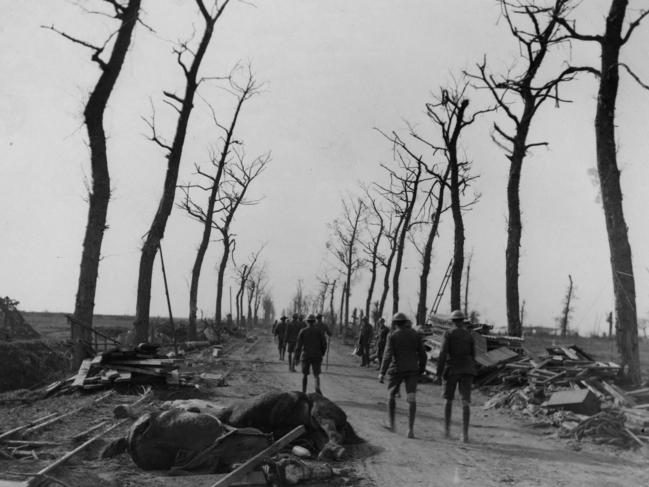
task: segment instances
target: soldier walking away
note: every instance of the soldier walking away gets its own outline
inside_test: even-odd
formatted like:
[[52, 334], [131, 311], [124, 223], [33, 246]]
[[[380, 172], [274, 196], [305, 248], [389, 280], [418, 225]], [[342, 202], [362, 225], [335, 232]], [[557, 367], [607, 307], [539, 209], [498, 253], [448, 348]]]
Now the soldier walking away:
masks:
[[443, 377], [445, 381], [444, 397], [446, 401], [444, 414], [446, 439], [450, 437], [450, 427], [453, 401], [456, 387], [459, 391], [462, 403], [462, 440], [465, 444], [469, 441], [468, 434], [470, 418], [470, 407], [471, 391], [473, 379], [476, 374], [475, 355], [475, 343], [470, 331], [465, 327], [465, 317], [461, 310], [456, 310], [451, 313], [451, 320], [455, 326], [452, 330], [447, 331], [444, 337], [441, 351], [438, 359], [437, 372], [438, 382]]
[[379, 320], [379, 329], [377, 343], [377, 357], [378, 363], [377, 370], [380, 370], [384, 352], [387, 341], [387, 338], [390, 332], [390, 328], [386, 325], [384, 317]]
[[291, 321], [287, 323], [285, 332], [284, 336], [288, 354], [288, 359], [289, 371], [295, 372], [295, 360], [294, 353], [297, 340], [300, 330], [300, 325], [299, 318], [298, 314], [294, 314]]
[[369, 357], [370, 355], [370, 350], [371, 340], [373, 335], [373, 331], [372, 327], [369, 323], [367, 317], [362, 318], [362, 323], [358, 341], [358, 345], [360, 353], [362, 358], [360, 367], [370, 366], [370, 361]]
[[300, 357], [303, 375], [302, 382], [302, 392], [306, 394], [309, 373], [311, 368], [315, 379], [315, 392], [322, 395], [320, 384], [320, 377], [322, 361], [327, 349], [327, 345], [324, 333], [315, 325], [316, 319], [312, 314], [307, 317], [308, 326], [300, 331], [297, 340], [295, 353], [296, 359]]
[[323, 315], [319, 312], [316, 316], [316, 326], [320, 331], [324, 333], [326, 337], [331, 337], [332, 334], [328, 326], [323, 320]]
[[397, 328], [389, 335], [379, 374], [379, 380], [382, 384], [387, 371], [388, 374], [388, 389], [389, 393], [388, 410], [389, 429], [394, 432], [395, 424], [396, 396], [402, 382], [404, 382], [409, 406], [408, 438], [414, 438], [414, 424], [416, 412], [416, 391], [419, 376], [424, 372], [427, 358], [421, 337], [411, 328], [410, 321], [404, 313], [398, 312], [392, 317], [392, 325]]
[[285, 316], [281, 316], [280, 321], [274, 328], [274, 336], [276, 336], [279, 355], [279, 360], [283, 361], [285, 357], [286, 347], [285, 335], [286, 331], [287, 323], [286, 321], [287, 317]]

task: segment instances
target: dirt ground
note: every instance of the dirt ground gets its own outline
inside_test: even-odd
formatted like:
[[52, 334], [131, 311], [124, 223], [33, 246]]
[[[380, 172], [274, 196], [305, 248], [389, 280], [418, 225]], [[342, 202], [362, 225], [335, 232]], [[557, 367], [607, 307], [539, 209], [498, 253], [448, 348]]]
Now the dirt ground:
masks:
[[[648, 458], [640, 452], [625, 451], [584, 443], [577, 447], [555, 437], [556, 429], [538, 429], [530, 427], [526, 418], [514, 418], [511, 412], [481, 409], [485, 397], [476, 392], [472, 414], [471, 444], [465, 445], [454, 439], [443, 440], [441, 387], [431, 384], [420, 384], [415, 440], [406, 439], [406, 399], [398, 402], [397, 433], [385, 430], [386, 386], [378, 382], [376, 369], [359, 368], [357, 357], [350, 356], [351, 348], [334, 340], [329, 357], [329, 367], [323, 372], [322, 385], [324, 394], [342, 407], [359, 435], [367, 440], [366, 444], [350, 448], [351, 459], [336, 466], [345, 469], [346, 474], [326, 485], [353, 485], [361, 487], [424, 486], [482, 486], [503, 485], [526, 486], [612, 486], [649, 485]], [[301, 387], [301, 374], [288, 372], [287, 363], [278, 361], [275, 346], [269, 333], [259, 330], [254, 344], [241, 341], [229, 343], [220, 359], [212, 359], [205, 353], [190, 361], [190, 370], [221, 372], [229, 370], [228, 387], [204, 387], [202, 391], [174, 390], [158, 391], [154, 407], [162, 400], [196, 396], [224, 403], [270, 390], [295, 390]], [[142, 472], [126, 454], [106, 461], [95, 460], [97, 453], [106, 442], [124, 434], [129, 426], [125, 424], [82, 456], [55, 470], [52, 475], [76, 486], [208, 486], [216, 480], [214, 476], [168, 477], [161, 473]], [[64, 440], [102, 420], [109, 419], [116, 404], [133, 402], [136, 397], [120, 390], [99, 403], [71, 416], [37, 438], [62, 444], [51, 449], [39, 459], [0, 460], [0, 472], [35, 472], [73, 447]], [[90, 403], [102, 393], [90, 395], [75, 394], [29, 404], [6, 401], [0, 403], [0, 432], [53, 411], [66, 411]], [[453, 433], [459, 435], [459, 406], [455, 412]]]

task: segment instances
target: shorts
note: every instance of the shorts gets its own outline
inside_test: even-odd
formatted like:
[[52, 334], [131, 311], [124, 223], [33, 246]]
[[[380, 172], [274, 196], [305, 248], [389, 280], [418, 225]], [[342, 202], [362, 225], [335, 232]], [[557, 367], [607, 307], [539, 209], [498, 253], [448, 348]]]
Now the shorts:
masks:
[[467, 374], [453, 374], [448, 376], [445, 386], [443, 397], [447, 400], [453, 400], [456, 387], [458, 389], [462, 402], [466, 403], [470, 403], [471, 397], [471, 391], [473, 379], [473, 375]]
[[415, 371], [409, 371], [407, 372], [389, 374], [388, 387], [389, 393], [392, 398], [399, 392], [400, 384], [405, 381], [406, 394], [416, 394], [419, 373]]
[[284, 350], [286, 347], [286, 342], [284, 340], [280, 339], [278, 341], [278, 349], [280, 350]]
[[296, 346], [296, 342], [293, 342], [290, 341], [286, 342], [287, 346], [287, 350], [289, 354], [292, 354], [294, 351]]
[[307, 359], [302, 359], [301, 363], [302, 367], [302, 372], [304, 375], [308, 375], [311, 367], [312, 368], [314, 377], [320, 375], [321, 371], [321, 367], [322, 359], [313, 359], [305, 358]]

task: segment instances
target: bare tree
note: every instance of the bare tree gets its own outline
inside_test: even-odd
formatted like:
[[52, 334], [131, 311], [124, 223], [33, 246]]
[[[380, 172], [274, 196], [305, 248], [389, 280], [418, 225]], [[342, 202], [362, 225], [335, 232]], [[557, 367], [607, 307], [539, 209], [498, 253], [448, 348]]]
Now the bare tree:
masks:
[[578, 31], [574, 24], [568, 20], [566, 14], [557, 15], [558, 21], [567, 32], [568, 37], [581, 41], [598, 43], [601, 51], [601, 63], [599, 69], [591, 67], [579, 67], [575, 69], [591, 72], [599, 78], [595, 125], [597, 168], [608, 237], [615, 303], [617, 336], [622, 365], [627, 373], [629, 380], [634, 383], [640, 383], [641, 375], [638, 342], [638, 327], [635, 284], [631, 248], [628, 237], [628, 231], [624, 216], [622, 201], [623, 197], [620, 182], [620, 172], [617, 162], [617, 146], [615, 136], [615, 112], [619, 81], [619, 72], [620, 66], [645, 89], [649, 88], [628, 65], [619, 61], [621, 49], [630, 39], [633, 33], [649, 13], [649, 9], [642, 11], [625, 27], [625, 18], [629, 0], [612, 0], [606, 20], [605, 32], [600, 35], [586, 35]]
[[263, 296], [262, 301], [263, 319], [265, 323], [269, 323], [274, 319], [275, 315], [275, 307], [273, 299], [270, 293], [266, 292]]
[[[465, 233], [463, 219], [463, 211], [477, 201], [477, 195], [469, 201], [462, 201], [470, 182], [476, 178], [470, 174], [471, 164], [468, 160], [462, 160], [459, 153], [460, 138], [464, 129], [474, 123], [478, 116], [494, 109], [478, 110], [472, 113], [468, 112], [469, 100], [466, 96], [468, 82], [448, 88], [442, 88], [433, 102], [426, 105], [426, 114], [438, 129], [441, 143], [430, 142], [414, 133], [414, 137], [428, 145], [436, 152], [441, 152], [445, 157], [450, 174], [448, 179], [436, 173], [434, 175], [437, 181], [444, 184], [448, 184], [451, 200], [451, 208], [454, 224], [454, 241], [453, 264], [451, 278], [451, 309], [456, 310], [461, 308], [461, 282], [464, 265], [464, 247]], [[439, 209], [444, 207], [438, 204]]]
[[381, 132], [393, 145], [394, 154], [397, 165], [397, 170], [382, 163], [381, 166], [388, 172], [389, 182], [388, 186], [377, 185], [382, 195], [391, 206], [399, 221], [398, 230], [395, 241], [391, 242], [395, 244], [395, 259], [392, 274], [392, 310], [393, 314], [397, 312], [399, 307], [399, 282], [405, 248], [406, 239], [412, 227], [411, 223], [416, 205], [425, 165], [420, 156], [416, 156], [408, 150], [400, 137], [394, 132], [390, 135]]
[[[410, 230], [414, 231], [423, 224], [430, 224], [428, 235], [424, 247], [420, 249], [413, 234], [409, 232], [410, 240], [420, 255], [422, 267], [419, 280], [419, 294], [416, 318], [417, 324], [425, 323], [428, 281], [431, 264], [434, 240], [437, 235], [442, 213], [447, 209], [444, 203], [444, 195], [447, 188], [450, 171], [450, 164], [446, 164], [443, 173], [438, 169], [437, 165], [425, 163], [422, 155], [417, 155], [402, 138], [393, 132], [391, 139], [392, 143], [408, 154], [412, 160], [416, 160], [419, 166], [424, 168], [429, 177], [420, 186], [424, 187], [428, 181], [432, 179], [432, 183], [428, 185], [428, 190], [423, 192], [426, 196], [418, 212], [418, 219], [410, 224]], [[385, 278], [387, 284], [387, 275], [392, 258], [398, 246], [398, 237], [401, 233], [401, 226], [405, 219], [406, 213], [401, 212], [398, 224], [398, 230], [393, 238], [389, 238], [392, 251], [388, 259]], [[433, 157], [438, 152], [439, 148], [424, 139], [410, 126], [410, 136], [433, 150]], [[382, 313], [384, 303], [385, 289], [377, 312]]]
[[[196, 340], [196, 326], [197, 306], [199, 282], [203, 261], [209, 245], [214, 224], [215, 211], [218, 207], [217, 198], [224, 169], [229, 159], [232, 145], [241, 143], [233, 137], [243, 104], [258, 92], [258, 90], [250, 66], [247, 71], [247, 76], [243, 83], [237, 82], [233, 74], [228, 78], [229, 89], [237, 98], [233, 115], [228, 125], [224, 125], [219, 122], [214, 109], [210, 106], [213, 121], [216, 128], [220, 133], [219, 138], [220, 150], [215, 146], [210, 147], [209, 152], [210, 161], [214, 169], [214, 175], [205, 171], [196, 164], [195, 169], [196, 174], [207, 181], [207, 186], [202, 183], [184, 185], [181, 188], [186, 196], [179, 205], [183, 209], [194, 219], [202, 223], [203, 230], [201, 240], [197, 250], [191, 277], [189, 301], [188, 340]], [[206, 205], [202, 206], [196, 203], [191, 196], [191, 191], [196, 189], [201, 190], [208, 193]]]
[[568, 332], [569, 324], [570, 317], [573, 310], [572, 304], [574, 288], [573, 287], [573, 280], [571, 275], [568, 275], [569, 283], [564, 300], [563, 305], [562, 314], [559, 319], [560, 329], [560, 333], [562, 337], [566, 337]]
[[244, 294], [247, 285], [254, 270], [259, 257], [265, 246], [264, 244], [255, 252], [250, 255], [247, 262], [241, 265], [237, 265], [233, 255], [234, 268], [236, 280], [238, 287], [236, 298], [236, 321], [238, 326], [250, 325], [246, 321], [244, 311]]
[[[118, 78], [131, 42], [133, 32], [140, 12], [141, 0], [129, 0], [127, 3], [105, 0], [101, 3], [113, 11], [108, 15], [119, 21], [119, 27], [100, 47], [72, 36], [51, 26], [48, 28], [74, 43], [90, 49], [92, 53], [91, 59], [99, 66], [101, 73], [89, 97], [84, 110], [84, 120], [88, 135], [92, 180], [92, 187], [89, 191], [88, 200], [89, 205], [74, 312], [74, 320], [92, 328], [96, 288], [103, 236], [106, 228], [107, 212], [110, 196], [110, 179], [106, 146], [106, 137], [104, 125], [104, 113], [116, 82]], [[90, 330], [73, 325], [71, 338], [74, 343], [80, 340], [90, 341]], [[75, 354], [75, 362], [81, 362], [81, 349], [77, 347]], [[104, 60], [104, 54], [114, 37], [112, 47], [107, 54], [109, 59]]]
[[381, 254], [377, 254], [377, 258], [383, 269], [383, 282], [381, 295], [377, 312], [380, 318], [383, 314], [390, 287], [390, 280], [393, 261], [397, 251], [400, 232], [405, 216], [403, 212], [397, 214], [392, 207], [387, 216], [387, 221], [385, 229], [385, 239], [389, 246], [387, 257]]
[[222, 318], [222, 305], [225, 274], [230, 255], [234, 248], [236, 237], [232, 230], [233, 221], [238, 209], [242, 206], [256, 204], [255, 200], [245, 199], [251, 184], [263, 171], [271, 159], [269, 153], [258, 157], [250, 162], [246, 161], [245, 152], [238, 148], [232, 151], [235, 158], [226, 168], [224, 179], [220, 185], [217, 197], [219, 207], [214, 211], [218, 217], [213, 220], [214, 228], [220, 232], [223, 249], [223, 254], [218, 267], [215, 312], [215, 323], [220, 326]]
[[337, 280], [335, 279], [331, 282], [330, 290], [329, 311], [331, 323], [332, 331], [335, 329], [336, 321], [336, 315], [334, 309], [334, 299], [335, 291]]
[[365, 233], [367, 240], [361, 238], [359, 242], [366, 256], [365, 261], [369, 268], [370, 272], [370, 279], [365, 306], [365, 316], [370, 316], [370, 309], [377, 276], [377, 270], [380, 260], [379, 249], [384, 236], [385, 228], [384, 210], [378, 206], [376, 196], [372, 194], [368, 188], [364, 188], [365, 198], [365, 205], [370, 210], [368, 217], [365, 222]]
[[[154, 263], [160, 242], [163, 238], [168, 218], [173, 207], [180, 165], [190, 117], [194, 104], [194, 99], [199, 86], [204, 78], [199, 78], [199, 70], [213, 34], [216, 23], [223, 13], [230, 0], [214, 1], [214, 6], [210, 12], [204, 0], [194, 0], [204, 22], [204, 26], [200, 41], [196, 49], [183, 42], [175, 51], [177, 62], [185, 77], [184, 95], [179, 95], [168, 91], [164, 92], [165, 102], [177, 112], [177, 121], [173, 142], [168, 142], [157, 132], [154, 113], [151, 120], [147, 121], [151, 131], [150, 139], [166, 152], [167, 165], [163, 193], [153, 220], [145, 239], [141, 254], [138, 277], [135, 323], [137, 341], [148, 341], [152, 276]], [[188, 65], [186, 60], [189, 56], [192, 62]]]
[[330, 226], [333, 233], [333, 241], [327, 242], [327, 248], [335, 258], [342, 266], [342, 272], [345, 278], [344, 297], [345, 304], [344, 319], [341, 324], [348, 324], [349, 314], [349, 302], [351, 291], [351, 282], [353, 274], [362, 267], [363, 261], [359, 254], [359, 238], [361, 227], [361, 221], [365, 212], [365, 203], [359, 198], [349, 197], [343, 200], [343, 214], [341, 218], [335, 220]]
[[303, 314], [306, 307], [305, 304], [303, 285], [302, 279], [298, 279], [296, 287], [296, 291], [292, 299], [292, 312], [299, 315]]
[[430, 272], [432, 260], [432, 252], [435, 239], [438, 234], [438, 230], [442, 215], [448, 208], [445, 204], [445, 194], [451, 169], [450, 164], [446, 164], [443, 174], [434, 166], [427, 171], [435, 178], [431, 185], [424, 205], [429, 207], [425, 212], [428, 216], [430, 223], [426, 242], [423, 248], [420, 252], [421, 262], [421, 271], [419, 277], [419, 285], [418, 302], [416, 318], [418, 324], [426, 324], [428, 287], [428, 279]]
[[256, 325], [259, 323], [259, 309], [266, 294], [267, 278], [266, 265], [264, 264], [259, 270], [254, 273], [254, 283], [253, 310], [253, 324]]
[[506, 152], [510, 165], [507, 191], [508, 211], [508, 237], [506, 251], [506, 298], [508, 333], [515, 336], [521, 336], [522, 328], [520, 320], [518, 279], [522, 228], [519, 190], [523, 163], [529, 150], [535, 147], [548, 145], [546, 142], [529, 142], [528, 137], [534, 117], [542, 105], [549, 100], [559, 103], [558, 88], [560, 84], [573, 78], [576, 70], [568, 68], [550, 77], [542, 68], [551, 48], [565, 41], [565, 37], [561, 35], [557, 19], [568, 10], [568, 0], [554, 0], [547, 6], [524, 0], [499, 0], [503, 17], [520, 48], [521, 58], [516, 64], [523, 67], [517, 72], [513, 69], [504, 75], [493, 75], [488, 72], [486, 57], [477, 67], [479, 73], [467, 75], [489, 91], [496, 103], [514, 127], [508, 131], [498, 123], [494, 123], [493, 141]]

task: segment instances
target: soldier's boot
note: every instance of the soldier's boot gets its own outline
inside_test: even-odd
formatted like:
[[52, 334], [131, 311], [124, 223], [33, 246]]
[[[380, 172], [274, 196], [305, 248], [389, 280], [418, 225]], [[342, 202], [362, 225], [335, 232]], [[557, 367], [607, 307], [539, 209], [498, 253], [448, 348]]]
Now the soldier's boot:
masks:
[[416, 413], [416, 402], [413, 401], [409, 403], [409, 421], [408, 438], [414, 438], [414, 425]]
[[392, 431], [396, 430], [395, 429], [395, 420], [396, 404], [396, 400], [392, 397], [390, 397], [388, 404], [388, 428]]
[[302, 382], [302, 392], [306, 394], [307, 390], [308, 377], [307, 375], [303, 375]]
[[289, 371], [293, 371], [293, 363], [292, 354], [289, 354], [288, 360], [289, 370]]
[[463, 424], [462, 439], [463, 443], [469, 443], [469, 438], [468, 434], [470, 419], [470, 405], [463, 405]]
[[452, 410], [452, 401], [447, 400], [445, 404], [444, 415], [444, 434], [446, 439], [450, 438], [450, 430]]
[[317, 376], [315, 378], [315, 392], [320, 395], [322, 395], [322, 393], [320, 385], [320, 378], [321, 377]]

